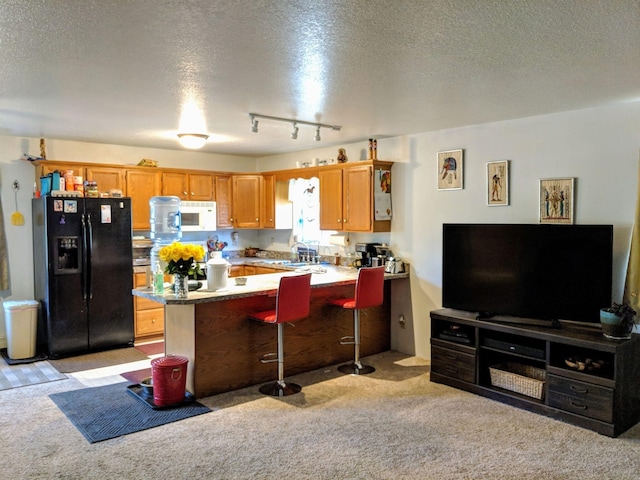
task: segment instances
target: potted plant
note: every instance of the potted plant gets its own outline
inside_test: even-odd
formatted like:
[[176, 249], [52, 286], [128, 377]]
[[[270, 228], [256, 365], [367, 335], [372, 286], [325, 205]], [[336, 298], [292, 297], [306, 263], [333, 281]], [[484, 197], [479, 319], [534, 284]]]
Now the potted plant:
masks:
[[631, 333], [635, 324], [636, 311], [625, 302], [619, 304], [614, 302], [610, 307], [601, 309], [600, 314], [600, 319], [604, 336], [611, 339], [626, 339], [631, 338]]

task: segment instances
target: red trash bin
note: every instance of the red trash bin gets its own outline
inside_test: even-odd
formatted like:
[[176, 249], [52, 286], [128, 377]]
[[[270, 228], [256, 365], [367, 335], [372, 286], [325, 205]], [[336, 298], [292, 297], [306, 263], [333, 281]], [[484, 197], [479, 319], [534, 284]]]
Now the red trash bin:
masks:
[[185, 400], [187, 370], [188, 358], [177, 355], [169, 355], [151, 360], [152, 370], [153, 392], [154, 404], [157, 406], [167, 406], [181, 403]]

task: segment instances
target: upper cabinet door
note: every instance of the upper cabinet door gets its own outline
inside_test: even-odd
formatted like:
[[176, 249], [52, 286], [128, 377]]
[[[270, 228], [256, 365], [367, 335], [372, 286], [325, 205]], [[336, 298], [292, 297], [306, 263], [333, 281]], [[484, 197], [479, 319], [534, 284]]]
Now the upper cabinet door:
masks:
[[358, 166], [354, 167], [345, 168], [343, 172], [343, 206], [344, 214], [343, 229], [347, 231], [372, 231], [373, 210], [372, 167], [368, 166]]
[[150, 212], [149, 201], [153, 196], [160, 195], [161, 191], [161, 174], [157, 171], [139, 169], [141, 170], [127, 170], [126, 175], [126, 186], [127, 196], [131, 197], [132, 209], [132, 224], [133, 230], [150, 230]]
[[213, 175], [197, 173], [190, 173], [188, 181], [189, 189], [189, 199], [196, 201], [212, 201], [214, 198]]
[[245, 175], [241, 174], [233, 176], [233, 225], [237, 228], [260, 228], [260, 188], [262, 176], [250, 174]]
[[341, 168], [336, 168], [322, 171], [318, 173], [319, 180], [320, 200], [320, 226], [321, 230], [343, 230], [343, 172]]
[[264, 174], [262, 177], [262, 184], [261, 221], [261, 228], [275, 228], [276, 224], [276, 210], [275, 206], [276, 196], [276, 178], [274, 174]]
[[108, 192], [113, 189], [120, 190], [125, 196], [126, 194], [124, 180], [124, 173], [122, 169], [115, 167], [111, 168], [107, 167], [98, 167], [86, 166], [86, 179], [90, 181], [96, 181], [99, 192]]
[[162, 172], [162, 196], [177, 196], [182, 200], [186, 200], [189, 198], [188, 189], [188, 174], [175, 172]]
[[217, 215], [217, 228], [233, 228], [232, 215], [232, 194], [233, 186], [232, 175], [214, 175], [216, 209]]

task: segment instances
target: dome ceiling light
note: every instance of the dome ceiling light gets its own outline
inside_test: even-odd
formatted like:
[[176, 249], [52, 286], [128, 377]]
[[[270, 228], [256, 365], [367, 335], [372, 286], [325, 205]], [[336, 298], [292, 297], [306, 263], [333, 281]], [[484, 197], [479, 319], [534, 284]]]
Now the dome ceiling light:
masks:
[[205, 134], [191, 133], [180, 133], [176, 136], [178, 136], [180, 144], [184, 147], [190, 149], [199, 149], [203, 147], [206, 143], [209, 136]]

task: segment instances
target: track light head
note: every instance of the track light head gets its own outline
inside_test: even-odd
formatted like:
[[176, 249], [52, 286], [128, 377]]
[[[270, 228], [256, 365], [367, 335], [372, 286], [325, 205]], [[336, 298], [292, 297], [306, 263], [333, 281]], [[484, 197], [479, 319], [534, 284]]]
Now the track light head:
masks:
[[295, 140], [296, 138], [297, 140], [298, 136], [299, 127], [297, 127], [296, 123], [293, 123], [293, 130], [291, 134], [291, 138]]
[[315, 141], [319, 141], [321, 140], [320, 131], [320, 126], [318, 125], [316, 129], [316, 134], [314, 138]]

